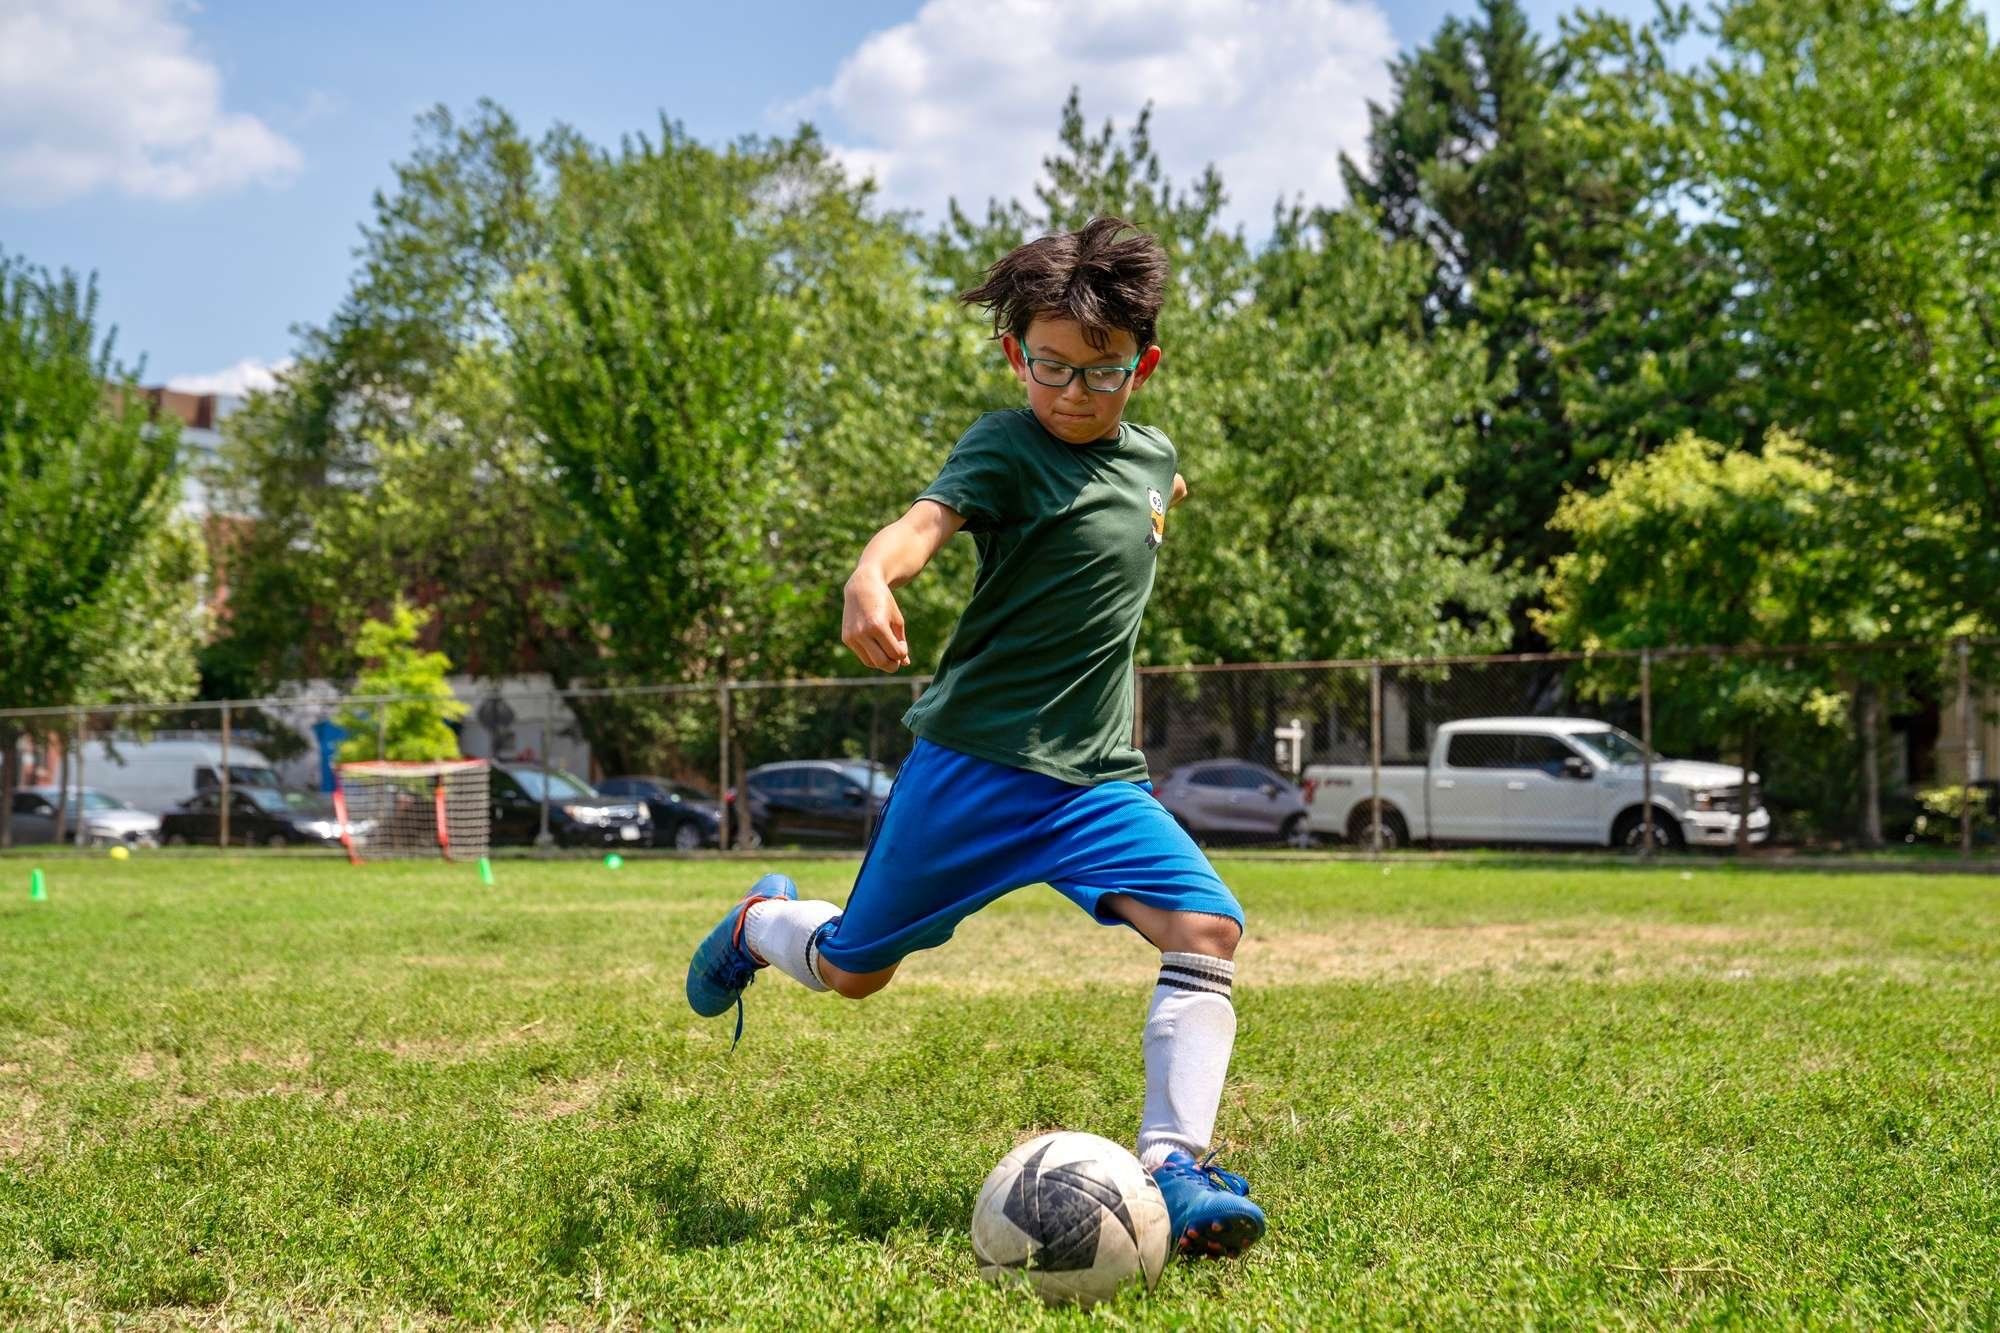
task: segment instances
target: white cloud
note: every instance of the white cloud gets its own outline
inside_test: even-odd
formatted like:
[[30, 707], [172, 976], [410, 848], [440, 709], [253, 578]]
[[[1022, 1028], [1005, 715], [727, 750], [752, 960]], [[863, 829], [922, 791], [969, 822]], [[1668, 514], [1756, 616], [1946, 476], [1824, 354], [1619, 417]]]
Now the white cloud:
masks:
[[0, 202], [52, 203], [105, 188], [140, 197], [174, 200], [290, 177], [301, 165], [300, 150], [254, 116], [224, 109], [219, 68], [198, 50], [174, 0], [0, 0]]
[[939, 217], [949, 197], [979, 212], [989, 197], [1027, 197], [1054, 143], [1058, 109], [1074, 85], [1093, 131], [1109, 115], [1124, 129], [1149, 101], [1154, 107], [1153, 138], [1169, 174], [1184, 183], [1213, 161], [1222, 174], [1234, 218], [1260, 227], [1279, 198], [1335, 203], [1343, 197], [1338, 155], [1357, 152], [1366, 138], [1368, 101], [1389, 96], [1387, 62], [1398, 50], [1386, 16], [1373, 0], [998, 0], [929, 0], [913, 19], [871, 35], [841, 63], [831, 83], [785, 110], [824, 122], [830, 143], [853, 170], [875, 175], [888, 202]]
[[196, 394], [225, 394], [242, 396], [254, 391], [267, 390], [275, 386], [278, 380], [293, 364], [293, 358], [283, 358], [275, 362], [266, 362], [256, 358], [246, 358], [221, 370], [205, 374], [182, 375], [169, 378], [165, 387], [177, 391]]

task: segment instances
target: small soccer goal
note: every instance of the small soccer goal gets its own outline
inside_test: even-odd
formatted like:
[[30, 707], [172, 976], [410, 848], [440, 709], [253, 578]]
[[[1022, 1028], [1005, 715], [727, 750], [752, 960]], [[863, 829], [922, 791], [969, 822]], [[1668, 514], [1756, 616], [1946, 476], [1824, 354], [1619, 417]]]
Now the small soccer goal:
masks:
[[425, 762], [361, 761], [336, 765], [335, 805], [343, 843], [353, 864], [367, 859], [404, 859], [440, 856], [447, 860], [475, 859], [487, 853], [490, 834], [489, 765], [484, 759]]

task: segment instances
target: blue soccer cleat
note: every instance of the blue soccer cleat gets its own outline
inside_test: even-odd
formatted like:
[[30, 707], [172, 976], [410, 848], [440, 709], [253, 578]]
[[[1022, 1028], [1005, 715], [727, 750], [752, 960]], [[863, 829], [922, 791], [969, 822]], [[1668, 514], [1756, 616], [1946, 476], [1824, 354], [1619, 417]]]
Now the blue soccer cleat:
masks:
[[1185, 1152], [1174, 1151], [1151, 1172], [1164, 1197], [1178, 1251], [1188, 1257], [1227, 1257], [1239, 1255], [1264, 1234], [1267, 1222], [1261, 1209], [1247, 1198], [1249, 1185], [1242, 1177], [1212, 1166], [1212, 1157], [1199, 1162]]
[[755, 971], [766, 965], [753, 957], [742, 939], [747, 910], [756, 903], [770, 899], [797, 900], [796, 885], [785, 875], [773, 873], [761, 877], [698, 945], [689, 964], [685, 986], [688, 1003], [699, 1016], [714, 1017], [724, 1013], [733, 1002], [738, 1007], [737, 1040], [741, 1035], [743, 1022], [741, 992], [754, 980]]

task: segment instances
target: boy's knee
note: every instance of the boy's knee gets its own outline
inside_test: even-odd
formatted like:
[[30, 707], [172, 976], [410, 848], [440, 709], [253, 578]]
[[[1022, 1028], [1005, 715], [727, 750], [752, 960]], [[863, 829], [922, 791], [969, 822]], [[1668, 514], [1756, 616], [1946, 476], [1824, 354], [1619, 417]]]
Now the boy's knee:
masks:
[[822, 962], [820, 971], [823, 979], [833, 992], [845, 998], [856, 1000], [867, 998], [886, 987], [893, 978], [896, 970], [895, 966], [875, 972], [860, 974], [847, 972]]
[[1172, 926], [1168, 939], [1162, 942], [1163, 951], [1193, 953], [1224, 959], [1232, 959], [1243, 932], [1240, 924], [1232, 918], [1215, 914], [1195, 912], [1175, 912], [1172, 917]]

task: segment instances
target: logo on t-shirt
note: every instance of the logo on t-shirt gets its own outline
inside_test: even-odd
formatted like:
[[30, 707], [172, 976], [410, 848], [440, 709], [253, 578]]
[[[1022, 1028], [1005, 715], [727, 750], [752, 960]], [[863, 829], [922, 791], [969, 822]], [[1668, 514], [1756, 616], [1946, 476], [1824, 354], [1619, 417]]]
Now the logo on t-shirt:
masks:
[[1149, 487], [1147, 492], [1151, 515], [1151, 530], [1147, 536], [1146, 543], [1149, 549], [1156, 548], [1163, 542], [1166, 516], [1166, 506], [1163, 496], [1157, 489]]

